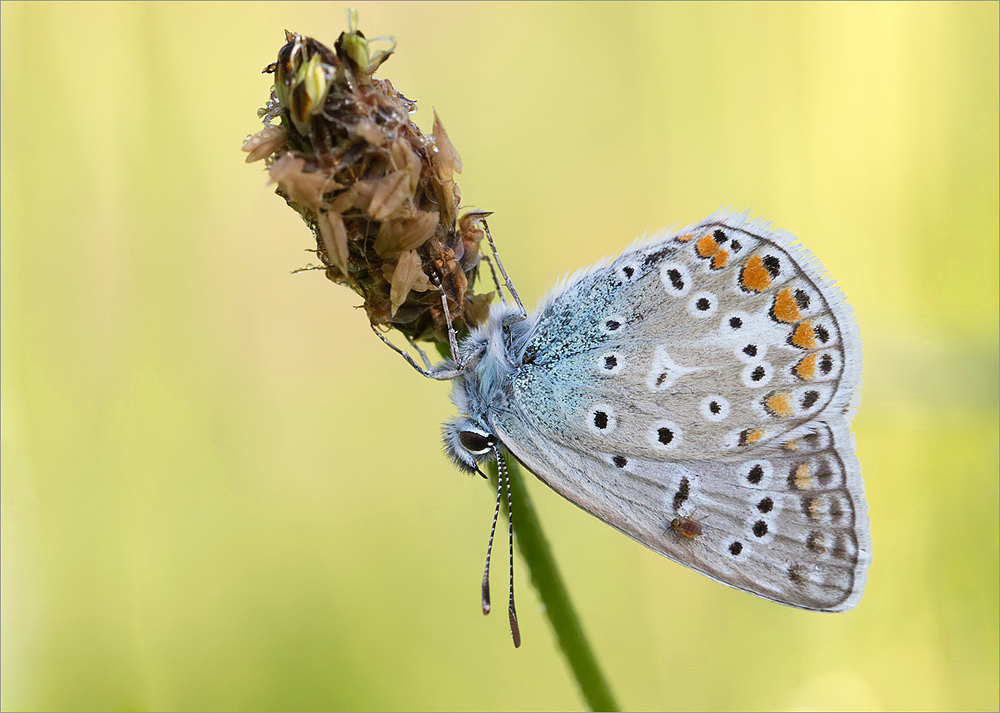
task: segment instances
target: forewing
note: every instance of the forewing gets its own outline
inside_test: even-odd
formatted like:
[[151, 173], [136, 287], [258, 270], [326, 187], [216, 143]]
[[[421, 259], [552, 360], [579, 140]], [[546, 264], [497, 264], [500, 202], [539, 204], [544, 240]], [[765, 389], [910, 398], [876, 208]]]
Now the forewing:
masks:
[[633, 247], [612, 262], [582, 272], [550, 296], [536, 314], [514, 386], [515, 399], [528, 416], [549, 425], [554, 437], [574, 450], [600, 450], [610, 440], [633, 455], [656, 459], [685, 460], [739, 455], [762, 445], [779, 445], [812, 421], [850, 416], [860, 378], [860, 343], [848, 306], [806, 250], [793, 245], [793, 237], [738, 216], [720, 216], [680, 232]]

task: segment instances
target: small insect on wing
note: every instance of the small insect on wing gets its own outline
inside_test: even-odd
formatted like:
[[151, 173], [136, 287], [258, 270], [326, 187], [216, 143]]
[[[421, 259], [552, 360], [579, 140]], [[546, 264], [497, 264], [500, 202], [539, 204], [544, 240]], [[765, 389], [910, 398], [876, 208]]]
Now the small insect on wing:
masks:
[[692, 516], [681, 515], [677, 515], [670, 523], [671, 530], [678, 535], [690, 539], [695, 539], [704, 534], [704, 528], [701, 521], [708, 517], [696, 518]]

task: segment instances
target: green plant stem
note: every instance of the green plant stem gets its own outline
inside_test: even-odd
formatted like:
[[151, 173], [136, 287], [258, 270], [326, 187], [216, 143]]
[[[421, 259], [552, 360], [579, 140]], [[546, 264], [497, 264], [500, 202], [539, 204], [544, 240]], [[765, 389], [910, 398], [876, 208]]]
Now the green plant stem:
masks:
[[[591, 649], [565, 586], [527, 490], [519, 463], [514, 458], [507, 458], [507, 464], [513, 502], [516, 511], [514, 527], [517, 546], [530, 572], [532, 582], [538, 593], [562, 651], [589, 707], [594, 711], [616, 711], [620, 710]], [[496, 463], [489, 466], [490, 479], [495, 490], [498, 482]], [[506, 513], [506, 498], [501, 498], [503, 508]]]

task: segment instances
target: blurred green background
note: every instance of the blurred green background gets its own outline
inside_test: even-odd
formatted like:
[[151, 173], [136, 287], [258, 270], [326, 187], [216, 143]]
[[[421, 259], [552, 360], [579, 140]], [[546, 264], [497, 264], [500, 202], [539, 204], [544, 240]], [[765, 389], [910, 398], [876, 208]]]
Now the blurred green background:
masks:
[[[479, 584], [494, 496], [478, 478], [460, 475], [441, 454], [437, 424], [450, 414], [447, 385], [423, 381], [371, 335], [357, 297], [314, 273], [288, 274], [309, 260], [310, 234], [239, 150], [271, 85], [260, 69], [273, 60], [287, 27], [332, 43], [345, 26], [344, 4], [25, 4], [2, 4], [2, 701], [3, 709], [574, 709], [583, 706], [524, 573], [519, 592], [523, 648], [513, 650], [502, 611], [484, 619], [479, 610]], [[528, 484], [591, 641], [622, 705], [634, 709], [998, 709], [998, 4], [356, 4], [367, 36], [396, 35], [398, 53], [378, 72], [421, 106], [414, 120], [429, 132], [435, 106], [464, 160], [463, 204], [496, 211], [490, 223], [521, 294], [532, 305], [561, 275], [621, 249], [644, 231], [698, 220], [724, 204], [750, 209], [800, 236], [835, 277], [854, 306], [865, 343], [865, 389], [855, 429], [871, 510], [874, 560], [864, 601], [848, 615], [816, 615], [774, 605], [713, 583], [642, 548], [531, 480]]]

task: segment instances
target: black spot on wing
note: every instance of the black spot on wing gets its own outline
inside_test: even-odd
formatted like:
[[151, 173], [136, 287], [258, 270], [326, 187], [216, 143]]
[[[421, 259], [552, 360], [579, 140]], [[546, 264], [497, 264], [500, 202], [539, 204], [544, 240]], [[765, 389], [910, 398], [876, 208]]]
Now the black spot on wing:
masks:
[[686, 478], [682, 478], [679, 486], [673, 498], [673, 507], [674, 511], [678, 511], [679, 509], [688, 498], [690, 489], [689, 484], [689, 480]]
[[659, 262], [665, 257], [675, 252], [675, 247], [668, 245], [658, 249], [653, 252], [646, 255], [643, 260], [645, 265], [648, 266], [653, 265]]

